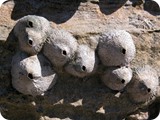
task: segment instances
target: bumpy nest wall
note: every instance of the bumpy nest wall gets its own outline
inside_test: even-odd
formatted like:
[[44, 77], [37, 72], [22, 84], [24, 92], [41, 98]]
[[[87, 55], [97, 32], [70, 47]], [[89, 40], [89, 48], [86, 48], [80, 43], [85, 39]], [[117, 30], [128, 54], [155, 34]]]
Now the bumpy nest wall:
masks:
[[0, 64], [0, 109], [3, 116], [10, 120], [55, 120], [62, 119], [69, 120], [67, 119], [80, 120], [119, 120], [127, 117], [131, 114], [133, 114], [129, 119], [139, 112], [147, 117], [147, 112], [153, 111], [152, 116], [156, 115], [155, 106], [159, 106], [160, 98], [157, 98], [154, 104], [150, 105], [138, 104], [134, 104], [128, 100], [125, 96], [121, 98], [115, 97], [115, 93], [105, 86], [100, 80], [99, 76], [92, 76], [87, 79], [83, 79], [66, 75], [68, 74], [61, 74], [55, 86], [43, 96], [34, 97], [21, 94], [14, 89], [11, 84], [11, 64], [12, 58], [18, 47], [17, 39], [13, 34], [12, 30], [17, 20], [26, 15], [33, 14], [42, 16], [49, 20], [53, 28], [61, 28], [72, 33], [78, 40], [78, 42], [87, 44], [94, 48], [96, 46], [89, 41], [92, 40], [96, 40], [98, 35], [107, 29], [111, 29], [113, 28], [126, 30], [131, 34], [136, 46], [136, 50], [137, 50], [135, 59], [131, 62], [131, 67], [136, 67], [145, 64], [152, 65], [158, 72], [160, 77], [160, 32], [160, 16], [159, 18], [160, 11], [154, 3], [151, 7], [147, 7], [148, 3], [138, 2], [141, 0], [132, 0], [128, 1], [124, 0], [120, 1], [116, 0], [114, 2], [109, 0], [75, 0], [77, 1], [69, 0], [49, 0], [45, 1], [37, 0], [17, 0], [13, 1], [10, 1], [1, 6], [0, 11]]

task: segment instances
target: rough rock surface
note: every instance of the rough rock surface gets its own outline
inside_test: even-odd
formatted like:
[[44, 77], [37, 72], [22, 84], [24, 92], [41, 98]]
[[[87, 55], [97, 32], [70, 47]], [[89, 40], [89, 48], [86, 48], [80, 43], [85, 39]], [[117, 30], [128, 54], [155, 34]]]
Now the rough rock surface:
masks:
[[[158, 72], [160, 77], [160, 10], [156, 9], [154, 5], [148, 8], [143, 1], [139, 0], [113, 0], [115, 1], [109, 0], [48, 0], [44, 1], [40, 0], [11, 0], [0, 6], [0, 74], [0, 109], [3, 116], [10, 120], [83, 120], [119, 120], [124, 118], [131, 114], [147, 116], [148, 108], [152, 108], [154, 114], [155, 107], [150, 107], [139, 104], [132, 104], [125, 96], [121, 98], [115, 97], [115, 93], [106, 87], [100, 80], [99, 76], [97, 75], [90, 77], [87, 80], [69, 76], [65, 74], [60, 75], [55, 86], [43, 97], [38, 96], [34, 97], [23, 95], [19, 93], [14, 89], [12, 88], [11, 81], [11, 60], [17, 49], [18, 43], [16, 38], [13, 34], [12, 30], [17, 20], [26, 15], [33, 14], [42, 16], [49, 20], [54, 28], [62, 28], [70, 32], [75, 36], [79, 43], [84, 43], [93, 46], [90, 41], [97, 39], [97, 36], [107, 29], [123, 29], [127, 31], [131, 34], [136, 46], [136, 58], [131, 62], [131, 67], [136, 67], [145, 64], [152, 65]], [[158, 97], [155, 103], [159, 105], [160, 99]], [[128, 117], [128, 119], [132, 119], [132, 117]], [[144, 114], [140, 113], [144, 111]]]

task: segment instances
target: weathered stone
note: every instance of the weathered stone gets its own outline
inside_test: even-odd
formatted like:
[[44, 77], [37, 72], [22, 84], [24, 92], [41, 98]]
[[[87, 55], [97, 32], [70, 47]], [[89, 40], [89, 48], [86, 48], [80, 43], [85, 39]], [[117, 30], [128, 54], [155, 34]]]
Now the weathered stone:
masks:
[[139, 113], [132, 115], [131, 115], [125, 120], [148, 120], [149, 117], [148, 112], [139, 112]]
[[[44, 1], [40, 0], [15, 0], [7, 2], [0, 7], [0, 31], [3, 31], [0, 35], [0, 74], [0, 87], [5, 91], [1, 91], [0, 102], [1, 111], [6, 119], [23, 120], [39, 119], [43, 116], [47, 116], [47, 119], [57, 118], [58, 119], [63, 119], [68, 117], [75, 120], [79, 119], [84, 120], [101, 120], [110, 119], [114, 120], [124, 118], [138, 110], [141, 111], [141, 108], [146, 109], [140, 104], [133, 104], [126, 98], [120, 95], [120, 98], [115, 97], [115, 93], [109, 89], [100, 82], [99, 74], [88, 78], [85, 82], [78, 78], [70, 77], [64, 75], [59, 78], [57, 84], [49, 91], [48, 91], [44, 97], [35, 97], [35, 98], [17, 93], [15, 89], [12, 88], [11, 84], [11, 73], [10, 75], [12, 57], [15, 53], [16, 49], [18, 45], [11, 31], [17, 20], [26, 15], [34, 14], [42, 16], [49, 20], [54, 28], [63, 29], [72, 33], [78, 40], [78, 42], [88, 42], [89, 37], [95, 38], [107, 29], [122, 29], [127, 31], [131, 34], [135, 44], [137, 52], [135, 58], [131, 63], [131, 67], [141, 66], [143, 64], [148, 64], [153, 66], [158, 72], [159, 76], [160, 76], [160, 36], [159, 29], [160, 31], [160, 21], [159, 12], [151, 12], [148, 10], [144, 10], [143, 7], [134, 7], [130, 5], [126, 6], [122, 6], [127, 2], [124, 0], [115, 4], [108, 4], [108, 0], [100, 0], [95, 2], [84, 0], [53, 0], [48, 0]], [[82, 106], [75, 107], [69, 104], [82, 99]], [[95, 111], [101, 110], [106, 114], [101, 114]], [[63, 100], [62, 104], [54, 104], [61, 100]], [[42, 108], [40, 112], [37, 108], [40, 104]], [[34, 101], [36, 105], [30, 105]], [[135, 1], [137, 0], [130, 0]]]

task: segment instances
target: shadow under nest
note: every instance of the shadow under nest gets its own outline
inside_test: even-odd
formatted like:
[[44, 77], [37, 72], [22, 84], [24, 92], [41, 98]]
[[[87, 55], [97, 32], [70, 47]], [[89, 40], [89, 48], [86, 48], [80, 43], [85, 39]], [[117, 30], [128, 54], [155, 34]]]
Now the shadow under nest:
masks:
[[[87, 2], [87, 0], [49, 0], [45, 1], [41, 0], [24, 0], [22, 1], [18, 0], [14, 0], [15, 4], [11, 16], [12, 19], [16, 20], [27, 15], [37, 15], [42, 16], [51, 21], [55, 22], [56, 24], [60, 24], [65, 22], [69, 20], [76, 12], [81, 3]], [[117, 0], [113, 1], [109, 0], [103, 0], [95, 1], [93, 0], [92, 3], [97, 4], [99, 5], [101, 12], [107, 15], [111, 14], [116, 11], [120, 8], [125, 4], [126, 0], [120, 0], [122, 1]]]

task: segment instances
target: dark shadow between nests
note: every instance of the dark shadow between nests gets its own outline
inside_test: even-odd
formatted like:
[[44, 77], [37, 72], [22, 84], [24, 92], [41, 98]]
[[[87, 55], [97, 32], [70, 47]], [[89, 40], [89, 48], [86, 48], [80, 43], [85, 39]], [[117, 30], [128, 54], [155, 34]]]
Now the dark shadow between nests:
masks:
[[144, 10], [145, 10], [151, 14], [154, 15], [160, 15], [160, 5], [157, 5], [159, 4], [154, 1], [150, 0], [146, 0], [144, 6]]
[[160, 102], [157, 100], [155, 101], [148, 107], [149, 111], [149, 120], [151, 120], [157, 118], [160, 113]]
[[[90, 119], [87, 117], [90, 117], [91, 120], [93, 119], [102, 120], [100, 119], [105, 119], [105, 115], [104, 114], [100, 114], [96, 113], [95, 115], [96, 108], [100, 108], [99, 103], [101, 100], [101, 97], [105, 94], [107, 90], [106, 89], [102, 89], [101, 83], [99, 83], [99, 78], [96, 76], [91, 77], [91, 79], [87, 81], [83, 81], [82, 79], [71, 76], [66, 77], [62, 76], [61, 76], [57, 82], [57, 83], [52, 90], [47, 92], [49, 92], [48, 95], [44, 96], [46, 101], [50, 104], [54, 104], [54, 106], [52, 106], [41, 104], [41, 107], [43, 111], [43, 116], [48, 116], [51, 118], [59, 118], [63, 119], [68, 118], [77, 120], [78, 119], [84, 119], [82, 120]], [[82, 105], [78, 105], [76, 106], [70, 104], [73, 103], [73, 104], [78, 101], [82, 101]], [[60, 103], [60, 101], [63, 101], [63, 103]], [[98, 95], [100, 98], [97, 98]], [[95, 92], [96, 94], [96, 95], [94, 94]], [[90, 100], [92, 99], [93, 101]]]
[[1, 99], [4, 95], [5, 98], [8, 94], [8, 93], [13, 92], [13, 89], [11, 87], [11, 76], [10, 72], [11, 66], [12, 57], [14, 54], [16, 50], [17, 42], [16, 38], [13, 33], [13, 29], [12, 29], [5, 41], [0, 41], [0, 51], [1, 49], [0, 57], [1, 55], [0, 62], [0, 74], [1, 72], [0, 81], [0, 95]]
[[[60, 76], [55, 86], [49, 91], [45, 94], [44, 98], [41, 102], [37, 101], [36, 100], [37, 106], [39, 103], [40, 108], [39, 108], [43, 116], [50, 116], [48, 117], [53, 118], [57, 117], [63, 119], [68, 117], [75, 120], [80, 119], [85, 120], [90, 118], [91, 120], [116, 119], [122, 113], [127, 113], [128, 109], [123, 109], [126, 104], [129, 108], [130, 109], [134, 109], [135, 105], [131, 105], [133, 104], [126, 98], [126, 96], [119, 98], [115, 97], [115, 93], [104, 85], [100, 80], [99, 75], [94, 75], [96, 76], [90, 76], [90, 77], [87, 81], [83, 81], [83, 78], [77, 78], [72, 76], [68, 77], [64, 76]], [[98, 111], [102, 106], [106, 112], [106, 114], [100, 113], [95, 112]], [[43, 103], [47, 103], [48, 104], [43, 104]], [[117, 105], [117, 107], [114, 106]], [[118, 118], [121, 119], [120, 117]]]
[[127, 0], [99, 0], [99, 5], [101, 12], [107, 15], [109, 15], [115, 12], [125, 4]]
[[78, 7], [80, 4], [80, 2], [84, 2], [87, 0], [45, 0], [47, 1], [39, 0], [22, 0], [24, 1], [18, 0], [14, 0], [15, 4], [14, 8], [13, 9], [13, 13], [12, 11], [11, 18], [15, 20], [16, 20], [27, 15], [35, 15], [42, 16], [51, 21], [55, 22], [56, 24], [60, 24], [65, 22], [71, 18], [75, 13], [78, 8]]

